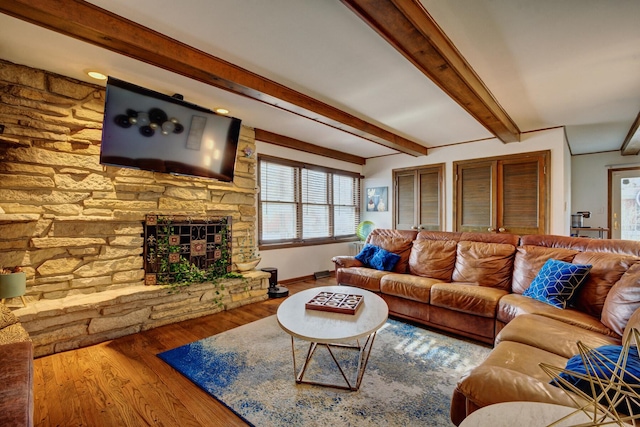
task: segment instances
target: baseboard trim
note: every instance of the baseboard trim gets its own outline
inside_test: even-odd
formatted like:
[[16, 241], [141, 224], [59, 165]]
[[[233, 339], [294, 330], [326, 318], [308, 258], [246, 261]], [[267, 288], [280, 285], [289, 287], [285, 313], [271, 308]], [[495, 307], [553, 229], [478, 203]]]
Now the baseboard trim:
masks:
[[[316, 279], [314, 274], [311, 274], [311, 275], [292, 278], [284, 280], [278, 281], [278, 284], [286, 286], [286, 285], [300, 282], [309, 281], [315, 281]], [[330, 273], [329, 277], [335, 277], [335, 271], [331, 271], [328, 273]]]

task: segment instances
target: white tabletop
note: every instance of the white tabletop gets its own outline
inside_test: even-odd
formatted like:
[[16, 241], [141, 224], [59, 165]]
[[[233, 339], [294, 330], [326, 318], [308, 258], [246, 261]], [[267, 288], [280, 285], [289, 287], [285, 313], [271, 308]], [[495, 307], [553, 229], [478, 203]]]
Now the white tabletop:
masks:
[[578, 409], [570, 407], [553, 404], [537, 402], [511, 402], [499, 403], [483, 407], [475, 411], [465, 418], [459, 427], [510, 427], [514, 426], [531, 427], [541, 427], [548, 426], [553, 423], [553, 427], [572, 426], [589, 422], [590, 418], [586, 414], [581, 411], [556, 424], [555, 422], [570, 414], [574, 413]]
[[[337, 343], [350, 341], [370, 335], [384, 325], [388, 317], [388, 308], [386, 302], [379, 296], [369, 291], [360, 288], [345, 286], [327, 286], [308, 289], [288, 297], [279, 307], [277, 313], [278, 322], [284, 331], [297, 338], [318, 343]], [[305, 304], [320, 292], [331, 292], [346, 293], [363, 296], [364, 300], [355, 314], [346, 314], [306, 309]]]

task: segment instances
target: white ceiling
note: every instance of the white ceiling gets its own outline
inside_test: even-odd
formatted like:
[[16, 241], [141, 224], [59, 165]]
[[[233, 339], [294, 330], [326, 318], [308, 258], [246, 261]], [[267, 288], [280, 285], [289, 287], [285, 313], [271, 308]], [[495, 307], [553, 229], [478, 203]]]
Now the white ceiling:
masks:
[[[96, 5], [319, 100], [428, 147], [492, 138], [492, 134], [445, 94], [341, 2], [334, 0], [165, 0], [91, 0]], [[640, 109], [640, 0], [420, 0], [522, 132], [565, 125], [572, 154], [619, 150]], [[168, 94], [182, 93], [187, 101], [209, 108], [226, 107], [246, 125], [366, 158], [390, 154], [397, 151], [274, 107], [215, 88], [1, 14], [0, 58], [95, 83], [83, 73], [89, 69], [97, 69], [118, 78]]]

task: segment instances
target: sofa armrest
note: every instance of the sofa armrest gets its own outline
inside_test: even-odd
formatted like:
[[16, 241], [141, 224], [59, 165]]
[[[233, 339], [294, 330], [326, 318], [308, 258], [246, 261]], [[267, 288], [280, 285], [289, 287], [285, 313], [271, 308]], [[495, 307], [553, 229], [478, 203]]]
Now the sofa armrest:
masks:
[[339, 268], [358, 267], [362, 267], [365, 265], [362, 263], [353, 256], [334, 256], [332, 259], [336, 266], [336, 268], [341, 267]]
[[33, 413], [34, 409], [33, 392], [33, 349], [31, 341], [26, 341], [0, 345], [0, 425], [7, 426], [33, 426]]

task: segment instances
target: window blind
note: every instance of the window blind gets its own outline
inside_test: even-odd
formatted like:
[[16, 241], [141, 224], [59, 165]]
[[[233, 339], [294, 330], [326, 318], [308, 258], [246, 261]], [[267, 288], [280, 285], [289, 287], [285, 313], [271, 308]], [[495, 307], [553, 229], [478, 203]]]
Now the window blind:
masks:
[[357, 174], [287, 160], [268, 157], [259, 157], [259, 184], [261, 189], [259, 200], [259, 244], [313, 244], [333, 242], [337, 239], [353, 237], [359, 220], [360, 178]]

